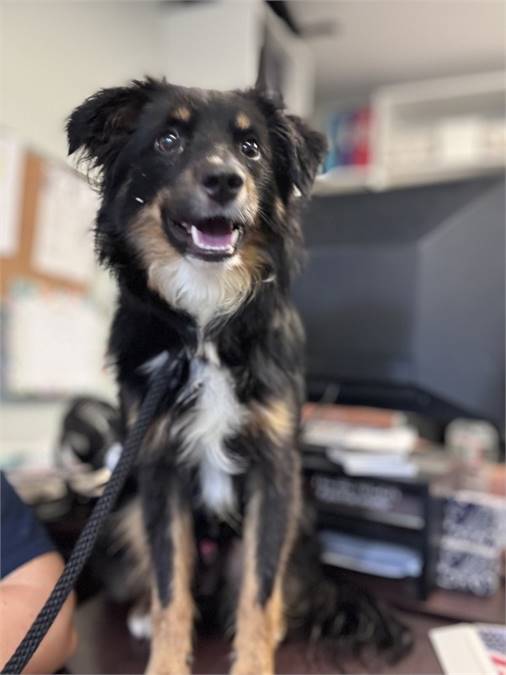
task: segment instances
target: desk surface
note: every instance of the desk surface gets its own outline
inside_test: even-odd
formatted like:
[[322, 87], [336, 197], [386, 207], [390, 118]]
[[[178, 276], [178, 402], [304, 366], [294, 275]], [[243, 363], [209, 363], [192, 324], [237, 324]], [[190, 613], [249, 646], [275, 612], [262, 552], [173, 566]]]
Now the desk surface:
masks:
[[[432, 648], [428, 635], [430, 629], [460, 621], [502, 623], [505, 616], [505, 599], [504, 586], [493, 598], [481, 599], [465, 594], [434, 590], [426, 602], [414, 601], [408, 594], [400, 591], [398, 584], [362, 576], [361, 583], [374, 593], [404, 609], [397, 613], [411, 629], [415, 640], [414, 648], [408, 656], [394, 666], [379, 662], [365, 664], [355, 659], [343, 658], [339, 663], [321, 649], [309, 655], [307, 645], [302, 643], [283, 644], [278, 651], [277, 668], [278, 675], [347, 673], [353, 675], [359, 673], [427, 675], [440, 675], [442, 671]], [[67, 666], [74, 675], [87, 674], [140, 673], [144, 671], [148, 654], [147, 644], [135, 640], [130, 636], [126, 627], [126, 613], [124, 608], [109, 604], [100, 595], [80, 606], [77, 613], [77, 627], [80, 638], [78, 650]], [[193, 671], [196, 675], [226, 673], [229, 668], [229, 645], [224, 639], [197, 638]], [[503, 466], [490, 474], [494, 481], [488, 491], [503, 496], [505, 470]]]
[[[80, 638], [78, 650], [68, 666], [72, 674], [122, 673], [127, 674], [143, 672], [147, 658], [147, 645], [132, 639], [126, 628], [124, 608], [109, 604], [100, 596], [84, 604], [77, 612], [77, 627]], [[398, 612], [414, 632], [415, 645], [411, 653], [399, 663], [394, 666], [379, 662], [364, 664], [355, 659], [347, 658], [338, 663], [321, 649], [312, 654], [308, 653], [307, 645], [300, 643], [283, 644], [279, 650], [276, 672], [280, 674], [316, 674], [345, 673], [354, 674], [367, 672], [381, 674], [439, 675], [442, 671], [428, 639], [428, 631], [435, 627], [448, 624], [448, 620], [410, 613]], [[229, 646], [223, 639], [197, 638], [193, 671], [197, 674], [214, 674], [229, 672]]]

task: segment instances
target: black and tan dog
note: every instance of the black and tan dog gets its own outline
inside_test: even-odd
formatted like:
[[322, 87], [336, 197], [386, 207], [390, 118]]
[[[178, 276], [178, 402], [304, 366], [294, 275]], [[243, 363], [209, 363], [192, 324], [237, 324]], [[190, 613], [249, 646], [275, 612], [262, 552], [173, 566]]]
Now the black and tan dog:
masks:
[[[273, 673], [275, 648], [284, 633], [285, 591], [300, 522], [301, 494], [298, 439], [303, 388], [303, 332], [290, 298], [290, 283], [300, 265], [303, 246], [297, 213], [309, 193], [325, 147], [324, 138], [258, 90], [222, 93], [173, 86], [163, 81], [150, 79], [97, 92], [72, 113], [67, 125], [70, 154], [80, 149], [90, 164], [100, 170], [102, 202], [95, 227], [99, 259], [114, 271], [119, 284], [119, 299], [110, 339], [110, 353], [116, 365], [125, 428], [133, 423], [152, 373], [182, 348], [189, 357], [188, 384], [178, 405], [160, 410], [146, 440], [135, 476], [137, 496], [125, 506], [123, 527], [134, 547], [141, 576], [151, 581], [152, 646], [148, 672], [180, 675], [189, 672], [194, 614], [192, 583], [195, 558], [194, 514], [243, 521], [243, 570], [236, 615], [233, 673], [255, 675]], [[314, 587], [304, 598], [321, 597]], [[296, 584], [300, 599], [303, 585], [300, 578]]]

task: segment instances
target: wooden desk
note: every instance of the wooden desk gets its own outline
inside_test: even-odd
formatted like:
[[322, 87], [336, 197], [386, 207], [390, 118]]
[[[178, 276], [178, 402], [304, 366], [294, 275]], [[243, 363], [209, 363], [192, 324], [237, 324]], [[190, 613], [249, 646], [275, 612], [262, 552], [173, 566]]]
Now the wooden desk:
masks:
[[[395, 666], [377, 661], [367, 664], [351, 658], [343, 658], [338, 662], [319, 647], [313, 654], [308, 653], [308, 645], [303, 643], [283, 643], [278, 653], [276, 672], [280, 675], [346, 673], [353, 675], [360, 673], [426, 675], [440, 675], [442, 671], [429, 640], [428, 630], [460, 621], [502, 623], [505, 619], [505, 599], [504, 586], [491, 598], [477, 598], [467, 594], [434, 590], [427, 601], [419, 601], [407, 590], [400, 590], [399, 583], [360, 575], [360, 581], [352, 573], [348, 573], [353, 581], [399, 608], [398, 615], [412, 630], [415, 642], [412, 652]], [[146, 665], [148, 653], [147, 644], [135, 640], [127, 633], [125, 608], [108, 603], [99, 595], [82, 604], [77, 613], [77, 627], [80, 639], [78, 650], [67, 666], [72, 674], [142, 673]], [[196, 675], [226, 673], [229, 669], [229, 644], [222, 638], [199, 637], [196, 641], [195, 657], [193, 671]], [[504, 495], [504, 466], [491, 473], [492, 493]]]
[[[144, 672], [148, 653], [147, 645], [133, 639], [127, 631], [124, 608], [108, 604], [103, 597], [99, 596], [84, 604], [77, 612], [77, 627], [79, 635], [79, 646], [75, 655], [68, 664], [68, 669], [74, 674], [122, 673], [127, 674]], [[277, 674], [314, 674], [347, 673], [354, 674], [367, 672], [381, 674], [439, 675], [442, 671], [428, 639], [428, 631], [435, 627], [448, 624], [448, 620], [402, 612], [401, 617], [411, 628], [414, 634], [415, 645], [411, 653], [394, 667], [377, 661], [367, 665], [355, 659], [347, 658], [338, 663], [321, 649], [312, 654], [308, 654], [308, 647], [303, 643], [283, 644], [279, 651], [277, 662]], [[228, 673], [229, 665], [229, 644], [220, 638], [197, 637], [193, 673], [200, 674]]]
[[453, 622], [504, 623], [506, 615], [506, 604], [504, 579], [496, 595], [482, 598], [465, 593], [434, 588], [426, 600], [417, 599], [411, 580], [393, 580], [341, 570], [340, 577], [348, 579], [356, 586], [368, 591], [377, 598], [402, 611], [417, 615], [423, 615], [444, 621], [448, 624]]

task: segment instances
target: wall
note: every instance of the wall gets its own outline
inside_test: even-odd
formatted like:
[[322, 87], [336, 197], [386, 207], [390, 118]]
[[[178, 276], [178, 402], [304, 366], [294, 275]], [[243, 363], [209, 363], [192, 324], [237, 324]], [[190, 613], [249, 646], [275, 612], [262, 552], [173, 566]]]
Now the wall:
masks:
[[145, 74], [162, 75], [161, 41], [159, 35], [160, 4], [148, 2], [44, 2], [11, 2], [1, 4], [0, 29], [0, 123], [17, 131], [19, 135], [45, 153], [62, 158], [66, 157], [65, 119], [69, 112], [86, 97], [101, 87], [114, 85]]
[[[40, 152], [62, 159], [66, 158], [65, 118], [74, 107], [100, 87], [115, 85], [146, 74], [163, 75], [159, 22], [162, 9], [159, 2], [23, 2], [0, 3], [0, 124], [13, 129], [19, 137]], [[50, 461], [64, 407], [63, 403], [40, 402], [31, 404], [3, 403], [0, 415], [1, 456], [5, 461], [8, 455], [29, 458], [31, 463], [46, 463]], [[110, 295], [111, 287], [101, 277], [97, 281], [102, 297], [106, 291]], [[113, 384], [100, 394], [110, 397]]]
[[187, 7], [175, 6], [165, 11], [161, 24], [163, 47], [164, 69], [169, 79], [177, 84], [214, 89], [231, 89], [252, 86], [256, 80], [262, 32], [263, 7], [259, 0], [226, 0], [221, 2], [212, 2]]
[[57, 157], [66, 158], [66, 143], [64, 129], [65, 118], [74, 107], [99, 88], [118, 84], [145, 75], [165, 76], [177, 83], [204, 87], [225, 89], [252, 85], [256, 77], [260, 36], [259, 0], [232, 0], [185, 7], [157, 2], [66, 2], [50, 1], [1, 3], [0, 80], [0, 124], [11, 128], [41, 151]]

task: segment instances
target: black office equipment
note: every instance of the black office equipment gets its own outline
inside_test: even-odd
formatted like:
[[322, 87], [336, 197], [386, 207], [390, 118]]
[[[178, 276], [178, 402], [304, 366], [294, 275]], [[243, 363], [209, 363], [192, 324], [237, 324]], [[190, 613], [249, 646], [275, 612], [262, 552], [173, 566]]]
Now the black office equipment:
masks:
[[307, 331], [307, 380], [309, 399], [318, 400], [331, 390], [338, 393], [329, 402], [378, 406], [417, 412], [438, 421], [442, 425], [459, 416], [484, 418], [496, 424], [504, 440], [505, 191], [502, 174], [451, 183], [380, 192], [316, 197], [305, 215], [305, 236], [309, 251], [308, 265], [294, 292]]
[[[406, 574], [406, 578], [412, 577], [416, 584], [417, 598], [426, 599], [435, 582], [435, 567], [437, 558], [442, 515], [441, 503], [431, 496], [429, 476], [420, 475], [415, 478], [397, 478], [362, 476], [347, 476], [341, 468], [326, 457], [325, 449], [305, 444], [303, 455], [303, 468], [307, 486], [312, 496], [316, 509], [318, 530], [323, 537], [322, 560], [326, 563], [326, 545], [333, 534], [366, 541], [369, 549], [376, 541], [378, 545], [394, 545], [413, 552], [420, 559], [420, 568], [415, 574]], [[371, 551], [370, 558], [377, 570], [360, 570], [379, 576], [387, 576], [381, 570], [381, 560], [377, 551]], [[340, 559], [335, 564], [338, 568], [357, 569], [351, 555], [349, 563]]]

